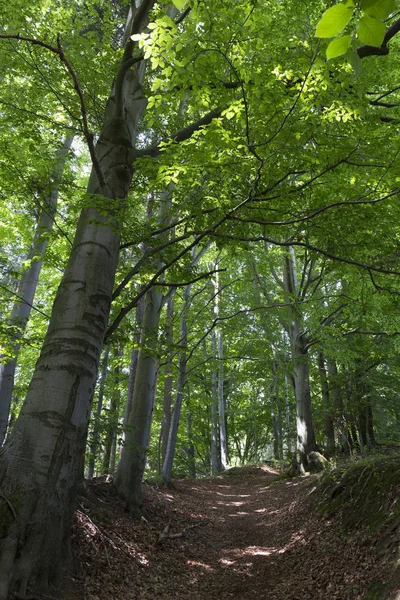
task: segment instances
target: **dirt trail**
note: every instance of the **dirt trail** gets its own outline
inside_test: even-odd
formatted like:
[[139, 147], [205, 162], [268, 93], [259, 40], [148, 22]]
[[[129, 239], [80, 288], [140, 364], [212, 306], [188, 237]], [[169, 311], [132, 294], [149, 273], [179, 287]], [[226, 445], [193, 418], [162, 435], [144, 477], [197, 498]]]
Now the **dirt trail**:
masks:
[[317, 519], [313, 505], [313, 489], [316, 481], [309, 478], [290, 481], [277, 479], [277, 474], [270, 470], [253, 467], [245, 469], [233, 469], [216, 479], [199, 481], [179, 481], [171, 492], [147, 486], [146, 497], [152, 520], [139, 523], [131, 521], [118, 505], [118, 500], [110, 495], [104, 483], [94, 488], [101, 500], [101, 512], [78, 512], [80, 525], [75, 532], [75, 550], [82, 567], [82, 577], [76, 583], [80, 591], [75, 590], [74, 597], [90, 600], [216, 599], [261, 600], [362, 600], [374, 581], [381, 580], [380, 565], [369, 540], [360, 534], [349, 541], [344, 538], [336, 522]]

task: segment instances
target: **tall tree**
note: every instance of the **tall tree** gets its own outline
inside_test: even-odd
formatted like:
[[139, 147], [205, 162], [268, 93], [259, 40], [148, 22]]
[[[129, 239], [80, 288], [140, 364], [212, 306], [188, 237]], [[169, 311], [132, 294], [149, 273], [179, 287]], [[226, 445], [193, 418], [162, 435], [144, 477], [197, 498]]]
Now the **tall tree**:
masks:
[[73, 141], [73, 134], [65, 138], [54, 159], [54, 165], [50, 173], [48, 182], [38, 193], [39, 212], [38, 220], [31, 247], [27, 256], [28, 266], [23, 273], [18, 288], [16, 298], [9, 321], [9, 327], [13, 332], [10, 337], [13, 357], [7, 361], [6, 357], [1, 359], [0, 368], [0, 447], [3, 443], [6, 435], [18, 356], [21, 340], [27, 325], [33, 304], [36, 290], [50, 233], [53, 228], [57, 207], [60, 183], [68, 152]]

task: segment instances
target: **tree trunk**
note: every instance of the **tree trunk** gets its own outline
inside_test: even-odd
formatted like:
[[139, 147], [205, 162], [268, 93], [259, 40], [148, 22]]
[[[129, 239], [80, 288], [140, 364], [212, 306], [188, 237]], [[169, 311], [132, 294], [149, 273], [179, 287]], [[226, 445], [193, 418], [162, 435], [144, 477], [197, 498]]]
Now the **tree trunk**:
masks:
[[190, 286], [186, 286], [185, 292], [183, 314], [181, 322], [181, 338], [180, 342], [181, 348], [179, 358], [179, 372], [177, 386], [177, 392], [172, 415], [165, 458], [163, 463], [162, 472], [163, 481], [168, 485], [171, 483], [173, 462], [175, 454], [177, 440], [177, 436], [184, 393], [184, 388], [186, 381], [187, 355], [186, 357], [187, 343], [187, 311], [189, 302]]
[[49, 192], [41, 199], [42, 205], [40, 209], [39, 217], [32, 244], [28, 256], [29, 266], [22, 275], [18, 288], [18, 300], [14, 305], [8, 325], [12, 333], [10, 341], [12, 348], [13, 358], [6, 363], [0, 356], [0, 372], [0, 448], [3, 443], [7, 432], [15, 374], [20, 343], [28, 322], [43, 262], [44, 255], [48, 241], [48, 235], [52, 230], [57, 207], [59, 190], [63, 171], [65, 166], [67, 155], [73, 140], [73, 136], [67, 136], [64, 140], [55, 157], [55, 164], [49, 179]]
[[[91, 405], [102, 345], [107, 325], [119, 250], [122, 213], [132, 176], [132, 149], [135, 139], [138, 119], [145, 106], [140, 87], [138, 69], [127, 71], [124, 62], [116, 76], [123, 89], [123, 94], [114, 94], [108, 105], [106, 120], [96, 147], [96, 163], [88, 185], [88, 206], [82, 210], [68, 263], [56, 296], [47, 333], [23, 407], [3, 450], [0, 471], [0, 482], [3, 500], [0, 504], [1, 539], [0, 574], [0, 600], [6, 600], [11, 587], [17, 587], [18, 596], [26, 596], [28, 584], [46, 590], [49, 583], [60, 584], [60, 576], [69, 556], [69, 537], [76, 503], [77, 487], [83, 475], [83, 463]], [[144, 0], [135, 18], [137, 31], [144, 31], [154, 0]]]
[[[218, 397], [219, 425], [220, 453], [221, 465], [221, 470], [225, 470], [229, 465], [228, 461], [227, 442], [227, 435], [225, 415], [224, 390], [224, 374], [223, 351], [223, 336], [221, 328], [218, 326], [216, 329], [217, 353], [218, 361], [218, 385], [217, 383]], [[215, 293], [214, 310], [215, 318], [218, 319], [220, 310], [220, 293], [219, 274], [216, 273], [214, 284]]]
[[[152, 420], [156, 385], [159, 363], [157, 356], [159, 323], [163, 300], [161, 289], [154, 286], [145, 295], [144, 310], [141, 339], [131, 409], [127, 424], [124, 445], [122, 449], [114, 483], [119, 495], [126, 501], [127, 508], [133, 516], [140, 517], [142, 513], [141, 500], [141, 490], [143, 475], [146, 463]], [[168, 222], [171, 203], [171, 195], [168, 190], [161, 193], [158, 222], [162, 228]], [[157, 261], [156, 266], [157, 270], [161, 265], [161, 261]]]
[[195, 453], [195, 449], [193, 441], [193, 418], [192, 413], [188, 405], [187, 420], [187, 429], [188, 443], [187, 452], [189, 467], [189, 475], [192, 479], [196, 479], [196, 468]]
[[[113, 473], [115, 468], [115, 460], [118, 425], [118, 412], [120, 400], [119, 384], [120, 376], [120, 358], [122, 354], [120, 350], [114, 350], [114, 359], [116, 362], [113, 373], [112, 382], [110, 389], [111, 397], [107, 422], [106, 427], [106, 435], [102, 465], [102, 473], [104, 474]], [[112, 462], [114, 462], [114, 470], [112, 467]]]
[[326, 451], [329, 456], [333, 456], [335, 452], [335, 436], [333, 420], [332, 416], [331, 403], [327, 378], [327, 374], [324, 356], [321, 350], [318, 353], [318, 366], [320, 377], [322, 398], [322, 402], [324, 410], [325, 438], [326, 436]]
[[140, 299], [136, 308], [136, 331], [134, 337], [134, 346], [131, 351], [131, 356], [129, 372], [128, 388], [123, 421], [123, 425], [121, 439], [121, 445], [120, 452], [124, 444], [126, 431], [132, 406], [134, 388], [137, 369], [140, 341], [142, 329], [145, 297], [143, 295]]
[[222, 330], [218, 328], [217, 333], [217, 338], [218, 358], [219, 362], [218, 367], [218, 397], [219, 419], [220, 451], [221, 449], [221, 467], [223, 471], [229, 467], [227, 444], [227, 437], [226, 414], [224, 396], [224, 384], [223, 339]]
[[298, 284], [294, 250], [291, 246], [285, 258], [284, 271], [284, 281], [286, 301], [292, 304], [292, 320], [287, 331], [290, 339], [293, 365], [293, 380], [296, 403], [297, 460], [299, 469], [302, 474], [308, 471], [309, 462], [308, 455], [312, 452], [318, 452], [318, 447], [316, 443], [312, 419], [311, 398], [309, 384], [309, 363], [306, 337], [303, 330], [302, 316], [298, 311], [295, 303], [298, 293]]
[[145, 302], [142, 331], [133, 396], [132, 405], [127, 425], [124, 444], [117, 469], [115, 480], [115, 485], [119, 495], [125, 499], [128, 510], [135, 516], [139, 516], [141, 512], [141, 488], [143, 475], [145, 467], [152, 419], [155, 380], [157, 359], [156, 354], [158, 342], [157, 338], [162, 302], [162, 293], [156, 288], [152, 288], [145, 294]]
[[171, 422], [172, 388], [173, 379], [172, 374], [172, 358], [173, 354], [172, 350], [173, 338], [174, 302], [175, 291], [172, 290], [168, 298], [167, 306], [166, 329], [167, 359], [165, 367], [165, 371], [163, 397], [163, 413], [161, 439], [161, 464], [165, 463], [164, 462], [167, 448], [168, 438]]
[[344, 454], [350, 454], [352, 449], [349, 437], [349, 433], [344, 410], [342, 395], [338, 379], [338, 372], [336, 362], [328, 357], [327, 361], [329, 384], [335, 418], [338, 442], [341, 450]]
[[288, 377], [289, 376], [285, 375], [285, 412], [286, 440], [288, 453], [291, 453], [292, 449], [291, 438], [290, 413], [289, 392], [289, 388]]
[[105, 384], [107, 372], [110, 347], [106, 346], [103, 359], [103, 363], [98, 397], [96, 411], [94, 418], [93, 429], [93, 437], [90, 446], [90, 456], [87, 476], [89, 479], [93, 478], [95, 469], [95, 463], [97, 456], [99, 442], [100, 426], [100, 420], [103, 404]]
[[[172, 414], [166, 453], [162, 469], [162, 475], [164, 480], [167, 485], [171, 484], [173, 460], [175, 456], [176, 444], [182, 404], [184, 393], [184, 389], [186, 382], [187, 360], [187, 346], [188, 342], [187, 335], [187, 319], [190, 306], [191, 283], [185, 287], [180, 328], [180, 338], [179, 371], [176, 398]], [[208, 246], [208, 244], [196, 255], [196, 245], [192, 251], [192, 255], [191, 268], [194, 268], [204, 253]]]
[[297, 448], [300, 471], [304, 472], [308, 471], [308, 457], [310, 452], [319, 451], [315, 438], [312, 418], [311, 399], [309, 384], [309, 375], [308, 354], [306, 348], [306, 341], [300, 329], [300, 323], [296, 321], [293, 327], [295, 332], [293, 341], [292, 352], [294, 367], [294, 374], [296, 405], [296, 414]]
[[[217, 376], [217, 372], [213, 366], [211, 373], [211, 475], [215, 476], [218, 470], [218, 399]], [[211, 333], [212, 353], [213, 357], [217, 356], [217, 350], [215, 330], [213, 329]]]
[[275, 382], [273, 381], [270, 385], [270, 389], [269, 393], [270, 399], [270, 407], [272, 424], [273, 440], [273, 450], [275, 459], [280, 459], [279, 452], [279, 440], [278, 421], [276, 416], [275, 407], [275, 390], [276, 392]]

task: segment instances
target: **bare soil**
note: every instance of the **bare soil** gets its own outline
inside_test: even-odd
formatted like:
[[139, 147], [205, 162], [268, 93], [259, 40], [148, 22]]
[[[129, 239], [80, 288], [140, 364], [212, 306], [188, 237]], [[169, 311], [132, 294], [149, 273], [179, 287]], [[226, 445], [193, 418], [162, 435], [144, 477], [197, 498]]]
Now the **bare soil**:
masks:
[[134, 521], [123, 510], [110, 484], [101, 479], [90, 482], [90, 489], [99, 500], [95, 504], [81, 499], [73, 534], [73, 545], [78, 576], [71, 576], [65, 600], [154, 600], [158, 599], [225, 600], [232, 598], [240, 600], [364, 600], [399, 599], [393, 578], [394, 555], [381, 555], [376, 538], [360, 530], [346, 538], [338, 520], [319, 518], [315, 509], [317, 479], [312, 477], [287, 480], [279, 478], [278, 473], [267, 467], [249, 467], [240, 469], [232, 469], [212, 480], [179, 480], [171, 491], [152, 485], [144, 485], [145, 504], [150, 520]]

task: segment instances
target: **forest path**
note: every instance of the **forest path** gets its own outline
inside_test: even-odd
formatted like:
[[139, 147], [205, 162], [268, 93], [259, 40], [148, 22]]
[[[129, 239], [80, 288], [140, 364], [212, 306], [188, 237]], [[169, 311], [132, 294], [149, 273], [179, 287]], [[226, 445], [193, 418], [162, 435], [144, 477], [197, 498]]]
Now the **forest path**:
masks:
[[145, 485], [145, 494], [152, 519], [138, 523], [131, 520], [121, 509], [116, 498], [105, 493], [105, 483], [100, 483], [94, 488], [104, 505], [104, 514], [93, 515], [88, 522], [83, 512], [79, 513], [80, 525], [75, 537], [75, 551], [83, 567], [84, 592], [73, 595], [88, 600], [146, 600], [161, 599], [226, 600], [232, 598], [239, 600], [362, 600], [374, 581], [380, 580], [379, 564], [368, 539], [361, 535], [345, 539], [336, 522], [316, 517], [313, 491], [316, 479], [279, 480], [277, 473], [266, 467], [249, 467], [241, 469], [232, 469], [212, 480], [179, 480], [171, 491]]

